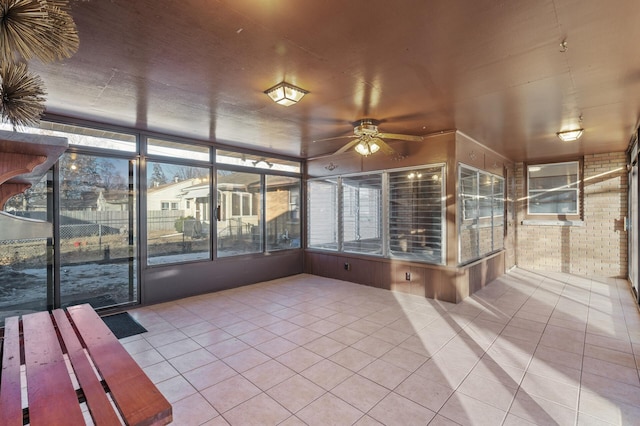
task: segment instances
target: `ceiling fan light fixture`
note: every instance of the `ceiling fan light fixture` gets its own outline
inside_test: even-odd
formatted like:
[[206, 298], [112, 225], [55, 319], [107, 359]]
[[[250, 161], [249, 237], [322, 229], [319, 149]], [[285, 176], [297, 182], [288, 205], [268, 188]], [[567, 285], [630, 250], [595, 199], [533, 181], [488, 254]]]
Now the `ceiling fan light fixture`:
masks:
[[355, 146], [355, 151], [364, 156], [367, 156], [375, 153], [380, 150], [380, 146], [374, 141], [368, 141], [362, 140]]
[[305, 90], [287, 83], [284, 81], [268, 89], [264, 93], [266, 94], [275, 102], [280, 105], [289, 106], [296, 104], [309, 92]]
[[584, 129], [580, 128], [581, 129], [577, 129], [571, 130], [558, 132], [557, 135], [560, 140], [564, 142], [569, 142], [578, 140], [582, 135], [584, 131]]

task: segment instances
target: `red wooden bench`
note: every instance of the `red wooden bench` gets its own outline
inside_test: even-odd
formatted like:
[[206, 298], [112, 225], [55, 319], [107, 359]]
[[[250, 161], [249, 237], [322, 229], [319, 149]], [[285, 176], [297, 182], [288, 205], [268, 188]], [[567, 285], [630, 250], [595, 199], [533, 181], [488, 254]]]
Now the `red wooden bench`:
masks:
[[[85, 403], [95, 425], [164, 425], [172, 422], [172, 407], [90, 306], [86, 304], [58, 310], [24, 315], [21, 320], [17, 317], [6, 318], [2, 349], [2, 371], [0, 377], [0, 417], [3, 425], [80, 425], [85, 424], [81, 403]], [[27, 403], [23, 404], [21, 387], [26, 386]], [[74, 390], [71, 371], [80, 387]]]

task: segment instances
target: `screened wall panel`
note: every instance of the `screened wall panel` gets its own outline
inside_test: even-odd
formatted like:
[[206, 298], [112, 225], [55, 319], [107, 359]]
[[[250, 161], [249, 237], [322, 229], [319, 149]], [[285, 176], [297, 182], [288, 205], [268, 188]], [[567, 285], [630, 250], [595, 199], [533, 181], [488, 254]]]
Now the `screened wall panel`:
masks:
[[256, 173], [248, 173], [219, 169], [217, 173], [217, 192], [219, 205], [217, 227], [217, 257], [224, 257], [252, 253], [258, 253], [262, 251], [261, 200], [261, 175]]
[[326, 179], [324, 180], [314, 180], [308, 182], [308, 213], [307, 228], [308, 247], [313, 248], [331, 250], [338, 250], [338, 185], [336, 179]]
[[308, 181], [308, 247], [312, 248], [381, 256], [429, 263], [444, 264], [446, 224], [444, 216], [444, 165], [437, 165], [368, 173]]
[[59, 158], [59, 250], [60, 270], [59, 281], [61, 307], [82, 303], [89, 303], [95, 308], [109, 307], [138, 301], [137, 260], [133, 255], [136, 250], [137, 221], [135, 211], [136, 201], [134, 164], [131, 159], [72, 153], [66, 153]]
[[476, 170], [464, 167], [459, 168], [459, 206], [462, 210], [459, 214], [460, 219], [459, 234], [459, 262], [464, 263], [477, 257], [479, 253], [479, 231], [478, 227], [479, 207], [479, 201], [478, 194], [479, 190], [478, 173]]
[[458, 197], [458, 239], [459, 263], [463, 264], [480, 258], [485, 255], [504, 248], [504, 178], [467, 166], [460, 165], [458, 173], [459, 192]]
[[437, 263], [443, 263], [443, 238], [444, 232], [443, 201], [443, 167], [436, 167], [389, 172], [389, 249], [391, 257]]
[[[53, 306], [53, 278], [51, 266], [51, 251], [53, 242], [51, 238], [8, 239], [2, 238], [0, 242], [0, 326], [3, 326], [6, 317], [47, 310], [47, 306]], [[53, 214], [51, 210], [53, 178], [52, 173], [48, 172], [41, 180], [23, 193], [14, 196], [8, 199], [3, 208], [4, 212], [21, 217], [40, 220], [50, 220]]]
[[343, 247], [345, 252], [350, 252], [368, 254], [382, 254], [383, 247], [382, 234], [382, 173], [347, 177], [342, 178], [342, 192], [343, 196], [342, 213], [342, 229]]
[[165, 162], [149, 161], [147, 167], [146, 215], [147, 219], [147, 265], [158, 265], [198, 260], [210, 259], [210, 205], [211, 201], [210, 190], [210, 170], [205, 167], [197, 167]]
[[266, 218], [266, 243], [268, 251], [272, 251], [300, 247], [300, 196], [301, 182], [299, 178], [282, 176], [266, 175]]

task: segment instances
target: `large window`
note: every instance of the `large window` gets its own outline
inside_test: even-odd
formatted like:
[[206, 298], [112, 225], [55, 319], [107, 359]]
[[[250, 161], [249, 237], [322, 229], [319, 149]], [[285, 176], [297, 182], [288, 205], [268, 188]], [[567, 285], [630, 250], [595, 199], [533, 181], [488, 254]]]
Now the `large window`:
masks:
[[300, 195], [301, 191], [300, 162], [275, 157], [217, 149], [215, 153], [215, 159], [217, 166], [217, 203], [215, 211], [217, 218], [216, 238], [217, 244], [217, 257], [221, 258], [240, 255], [300, 248], [301, 244], [301, 236]]
[[[48, 305], [53, 306], [53, 279], [51, 265], [52, 238], [41, 237], [15, 240], [11, 239], [0, 238], [0, 327], [6, 317], [37, 311], [45, 311]], [[11, 197], [4, 205], [4, 211], [13, 215], [30, 219], [51, 220], [52, 212], [50, 206], [52, 199], [52, 173], [48, 172], [40, 181], [22, 194]]]
[[136, 260], [135, 256], [137, 228], [135, 215], [136, 211], [134, 162], [128, 159], [86, 154], [66, 153], [59, 159], [59, 222], [60, 298], [62, 306], [84, 303], [89, 303], [96, 308], [118, 305], [137, 301]]
[[459, 263], [467, 263], [504, 247], [504, 178], [468, 166], [460, 165], [458, 177], [459, 188], [458, 201], [458, 223], [459, 227], [458, 240]]
[[308, 182], [308, 202], [307, 229], [308, 247], [313, 248], [332, 250], [338, 250], [338, 183], [337, 179], [328, 179], [312, 180]]
[[382, 173], [344, 177], [342, 179], [342, 230], [343, 248], [345, 252], [349, 252], [369, 254], [382, 254], [383, 249], [382, 230]]
[[265, 213], [266, 229], [266, 246], [267, 251], [273, 251], [291, 248], [299, 248], [301, 244], [300, 237], [300, 197], [301, 183], [299, 178], [283, 176], [267, 175], [265, 184], [266, 188], [266, 209]]
[[0, 317], [80, 303], [89, 303], [96, 309], [138, 302], [137, 219], [137, 139], [135, 135], [112, 131], [43, 121], [40, 128], [20, 129], [24, 132], [66, 137], [71, 147], [42, 180], [24, 193], [14, 196], [6, 202], [4, 209], [13, 215], [50, 222], [53, 237], [0, 241], [0, 288]]
[[528, 204], [528, 214], [535, 215], [579, 215], [579, 181], [579, 161], [573, 161], [563, 163], [528, 165], [527, 170]]
[[[66, 137], [70, 148], [41, 181], [25, 192], [8, 199], [3, 208], [3, 226], [16, 220], [11, 215], [48, 221], [37, 226], [42, 232], [17, 240], [0, 229], [0, 326], [5, 316], [87, 302], [97, 309], [136, 303], [139, 299], [140, 260], [152, 267], [194, 261], [213, 261], [214, 243], [219, 257], [297, 249], [301, 243], [301, 163], [295, 160], [224, 150], [215, 150], [209, 145], [121, 132], [117, 130], [43, 121], [40, 128], [23, 128], [23, 132]], [[8, 125], [0, 123], [0, 128], [11, 129]]]
[[211, 227], [210, 216], [211, 201], [210, 190], [210, 168], [165, 162], [149, 161], [147, 165], [147, 190], [146, 194], [147, 216], [147, 264], [154, 265], [206, 259], [210, 259], [210, 231]]
[[444, 218], [444, 165], [415, 168], [310, 180], [308, 184], [308, 247], [312, 248], [374, 255], [440, 264], [444, 263], [444, 237], [446, 224]]
[[412, 260], [422, 260], [438, 263], [443, 263], [444, 220], [443, 211], [443, 167], [431, 167], [398, 171], [389, 173], [390, 213], [389, 221], [390, 231], [390, 252], [393, 257]]
[[262, 243], [261, 201], [262, 203], [261, 175], [256, 173], [249, 173], [219, 169], [217, 173], [217, 191], [219, 199], [217, 230], [217, 257], [224, 257], [236, 255], [261, 252], [263, 248]]

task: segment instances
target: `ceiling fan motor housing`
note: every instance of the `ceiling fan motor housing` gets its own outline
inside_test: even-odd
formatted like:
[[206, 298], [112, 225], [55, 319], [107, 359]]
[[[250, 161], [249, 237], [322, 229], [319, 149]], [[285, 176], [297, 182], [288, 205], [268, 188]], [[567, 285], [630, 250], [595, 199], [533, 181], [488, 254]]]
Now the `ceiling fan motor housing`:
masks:
[[370, 119], [362, 119], [358, 123], [354, 125], [354, 134], [357, 136], [361, 136], [368, 135], [370, 136], [378, 134], [378, 122], [374, 120]]

